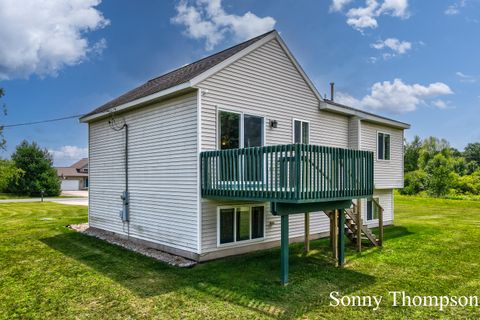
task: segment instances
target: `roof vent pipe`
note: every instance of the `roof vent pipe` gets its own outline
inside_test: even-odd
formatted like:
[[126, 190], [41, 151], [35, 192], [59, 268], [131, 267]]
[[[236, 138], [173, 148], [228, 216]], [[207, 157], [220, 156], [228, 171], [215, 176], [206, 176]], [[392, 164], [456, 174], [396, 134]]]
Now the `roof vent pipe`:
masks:
[[334, 82], [330, 82], [330, 100], [333, 101], [334, 101]]

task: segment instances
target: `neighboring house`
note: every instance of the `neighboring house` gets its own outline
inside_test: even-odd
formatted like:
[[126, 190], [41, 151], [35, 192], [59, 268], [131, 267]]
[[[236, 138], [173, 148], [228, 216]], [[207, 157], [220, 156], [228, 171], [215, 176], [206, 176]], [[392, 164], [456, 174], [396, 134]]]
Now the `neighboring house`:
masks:
[[80, 119], [89, 126], [90, 187], [89, 208], [89, 227], [107, 230], [176, 254], [201, 261], [277, 246], [283, 233], [290, 242], [304, 240], [305, 215], [301, 214], [281, 215], [283, 213], [310, 212], [309, 238], [328, 236], [331, 220], [323, 211], [350, 207], [352, 200], [363, 198], [361, 211], [366, 225], [378, 225], [378, 208], [376, 199], [384, 209], [384, 224], [393, 224], [394, 188], [403, 188], [403, 137], [407, 124], [339, 104], [322, 98], [275, 30], [153, 79], [100, 107]]
[[56, 167], [57, 174], [61, 182], [61, 191], [71, 191], [84, 190], [88, 189], [89, 184], [88, 171], [88, 158], [84, 158], [69, 166], [71, 167]]

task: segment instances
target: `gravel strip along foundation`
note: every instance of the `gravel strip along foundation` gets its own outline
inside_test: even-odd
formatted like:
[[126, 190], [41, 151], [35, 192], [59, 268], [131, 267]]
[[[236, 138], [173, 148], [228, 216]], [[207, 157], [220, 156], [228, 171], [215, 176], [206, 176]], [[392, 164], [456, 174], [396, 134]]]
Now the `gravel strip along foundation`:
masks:
[[112, 244], [120, 246], [124, 248], [158, 260], [174, 266], [185, 268], [192, 267], [196, 264], [196, 262], [185, 258], [168, 253], [163, 251], [126, 240], [115, 235], [110, 232], [104, 231], [97, 229], [89, 228], [87, 223], [83, 224], [74, 224], [66, 226], [73, 230], [105, 241]]

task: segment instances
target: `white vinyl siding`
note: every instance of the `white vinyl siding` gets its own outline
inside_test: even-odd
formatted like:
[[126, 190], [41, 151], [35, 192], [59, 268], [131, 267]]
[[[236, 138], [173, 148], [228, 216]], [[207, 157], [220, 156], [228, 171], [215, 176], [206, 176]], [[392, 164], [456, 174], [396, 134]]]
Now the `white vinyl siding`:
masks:
[[[403, 130], [362, 121], [361, 126], [361, 149], [374, 152], [374, 178], [375, 188], [378, 189], [403, 188]], [[378, 146], [377, 141], [379, 132], [389, 134], [390, 136], [390, 160], [379, 160], [377, 152]]]
[[[384, 189], [380, 190], [375, 190], [374, 193], [373, 198], [377, 199], [380, 204], [384, 210], [383, 217], [384, 225], [388, 225], [393, 224], [394, 215], [393, 198], [394, 197], [393, 193], [393, 189]], [[367, 201], [368, 200], [364, 199], [362, 208], [364, 223], [370, 227], [378, 227], [378, 220], [367, 221]]]
[[360, 149], [361, 131], [361, 120], [357, 117], [351, 117], [349, 120], [349, 129], [348, 144], [348, 148], [357, 150]]
[[[310, 138], [310, 144], [348, 148], [349, 134], [349, 121], [348, 117], [319, 110], [319, 101], [309, 87], [276, 40], [272, 40], [204, 81], [197, 86], [207, 91], [202, 97], [202, 151], [217, 149], [217, 110], [228, 110], [261, 116], [265, 117], [266, 125], [271, 120], [279, 121], [277, 128], [265, 127], [265, 145], [290, 144], [292, 140], [294, 119], [300, 119], [309, 122]], [[238, 202], [230, 203], [202, 199], [202, 254], [217, 250], [217, 206], [232, 204], [243, 204]], [[280, 219], [271, 215], [268, 203], [265, 211], [266, 226], [265, 241], [271, 241], [280, 239]], [[329, 219], [324, 213], [311, 213], [311, 234], [329, 230]], [[304, 216], [300, 214], [290, 216], [290, 237], [304, 235]]]
[[90, 226], [149, 241], [187, 251], [196, 252], [198, 247], [197, 228], [198, 223], [197, 154], [197, 94], [193, 93], [184, 96], [118, 115], [119, 122], [124, 117], [129, 127], [129, 180], [130, 202], [130, 224], [123, 224], [118, 214], [123, 205], [120, 196], [125, 187], [124, 164], [124, 130], [117, 132], [111, 129], [108, 124], [108, 119], [90, 123], [89, 127], [90, 183], [90, 196], [89, 219]]

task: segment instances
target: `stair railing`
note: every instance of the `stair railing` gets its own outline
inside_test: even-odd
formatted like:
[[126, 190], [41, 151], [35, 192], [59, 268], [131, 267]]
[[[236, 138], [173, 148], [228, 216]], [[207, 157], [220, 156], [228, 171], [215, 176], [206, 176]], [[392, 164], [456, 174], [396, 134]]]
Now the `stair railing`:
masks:
[[379, 245], [383, 247], [384, 232], [383, 219], [384, 209], [376, 199], [372, 198], [372, 203], [378, 208], [379, 212]]

